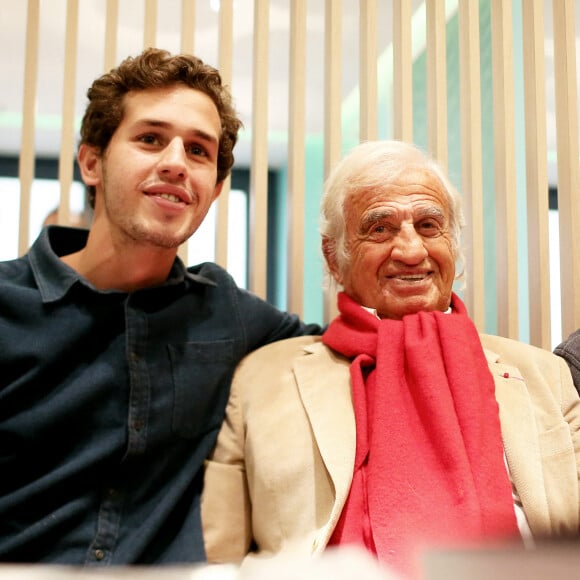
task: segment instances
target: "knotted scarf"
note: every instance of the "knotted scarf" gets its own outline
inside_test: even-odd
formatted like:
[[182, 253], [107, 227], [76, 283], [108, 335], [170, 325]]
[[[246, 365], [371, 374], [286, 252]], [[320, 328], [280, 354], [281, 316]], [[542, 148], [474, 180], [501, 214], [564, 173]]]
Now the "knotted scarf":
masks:
[[339, 316], [330, 324], [322, 339], [326, 345], [352, 360], [350, 367], [357, 436], [355, 462], [352, 486], [340, 519], [331, 539], [331, 544], [362, 543], [384, 562], [412, 576], [416, 553], [425, 547], [456, 546], [462, 543], [518, 536], [510, 483], [504, 460], [498, 408], [494, 392], [494, 382], [486, 361], [478, 334], [460, 299], [453, 294], [451, 313], [421, 312], [406, 316], [402, 320], [378, 319], [345, 294], [340, 292], [338, 299]]

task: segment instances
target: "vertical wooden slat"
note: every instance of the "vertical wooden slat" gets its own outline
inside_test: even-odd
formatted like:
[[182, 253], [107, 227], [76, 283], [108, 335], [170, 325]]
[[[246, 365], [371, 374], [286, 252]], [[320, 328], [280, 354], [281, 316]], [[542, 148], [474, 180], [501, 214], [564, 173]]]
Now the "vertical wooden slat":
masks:
[[516, 339], [519, 337], [517, 228], [515, 158], [513, 37], [512, 26], [512, 7], [510, 1], [498, 0], [491, 1], [493, 103], [494, 107], [495, 191], [496, 197], [497, 283], [498, 335]]
[[445, 0], [426, 0], [426, 39], [427, 45], [426, 50], [427, 58], [428, 148], [431, 154], [435, 156], [441, 165], [446, 169], [448, 164], [447, 129], [447, 92], [446, 69], [446, 25]]
[[474, 323], [480, 332], [485, 331], [484, 260], [483, 208], [482, 130], [481, 105], [480, 47], [479, 22], [479, 2], [460, 2], [458, 7], [459, 29], [460, 83], [462, 187], [467, 228], [463, 238], [465, 246], [466, 293], [465, 298], [466, 305]]
[[25, 254], [29, 247], [30, 225], [30, 201], [32, 184], [34, 179], [35, 153], [35, 107], [38, 70], [39, 5], [39, 0], [28, 0], [27, 23], [23, 99], [22, 142], [19, 161], [20, 199], [19, 234], [18, 249], [19, 255]]
[[360, 141], [375, 140], [378, 135], [378, 95], [377, 62], [378, 58], [377, 49], [377, 0], [360, 0], [360, 111]]
[[196, 0], [182, 0], [181, 23], [181, 41], [180, 48], [181, 52], [189, 54], [195, 54], [195, 18]]
[[266, 269], [267, 261], [268, 162], [268, 98], [269, 4], [268, 0], [255, 0], [254, 5], [253, 82], [252, 115], [252, 162], [250, 174], [250, 289], [260, 297], [265, 298], [267, 287]]
[[157, 10], [157, 0], [145, 0], [145, 9], [144, 32], [143, 38], [144, 44], [144, 48], [155, 47], [156, 45]]
[[392, 32], [393, 36], [393, 138], [408, 142], [413, 142], [413, 67], [411, 26], [412, 20], [412, 0], [393, 0]]
[[562, 333], [565, 338], [574, 330], [580, 327], [580, 201], [578, 127], [575, 38], [574, 0], [553, 0], [553, 13], [556, 113], [558, 184], [558, 199], [560, 238], [560, 255], [562, 318]]
[[63, 224], [70, 224], [70, 191], [73, 179], [75, 145], [75, 92], [78, 28], [78, 0], [68, 0], [67, 5], [65, 46], [64, 74], [61, 146], [58, 171], [60, 186], [60, 201], [58, 207], [58, 223]]
[[342, 139], [341, 122], [342, 87], [342, 4], [333, 0], [326, 0], [325, 9], [325, 47], [324, 70], [324, 173], [325, 179], [341, 157], [341, 143]]
[[304, 200], [305, 178], [305, 110], [306, 86], [306, 0], [293, 0], [290, 9], [290, 56], [289, 79], [289, 141], [288, 164], [288, 223], [287, 309], [303, 317], [304, 257]]
[[105, 38], [104, 65], [104, 71], [107, 72], [111, 70], [115, 65], [117, 60], [117, 43], [118, 21], [118, 10], [119, 12], [118, 0], [107, 0], [106, 9]]
[[550, 305], [550, 284], [547, 159], [545, 67], [544, 58], [544, 24], [542, 0], [522, 0], [525, 120], [526, 142], [526, 177], [527, 203], [529, 299], [530, 343], [550, 350], [551, 342]]
[[[219, 38], [218, 42], [219, 52], [218, 58], [219, 62], [219, 68], [223, 84], [230, 87], [232, 82], [233, 54], [233, 0], [221, 0], [219, 16]], [[229, 196], [231, 184], [231, 180], [229, 176], [224, 183], [221, 194], [217, 201], [216, 248], [216, 256], [215, 261], [224, 268], [227, 268], [228, 262], [228, 227], [229, 205]]]
[[[342, 80], [342, 4], [333, 0], [326, 0], [325, 7], [325, 34], [324, 85], [324, 177], [327, 178], [334, 165], [341, 159], [341, 149], [342, 135], [341, 126]], [[338, 313], [336, 302], [336, 290], [333, 284], [328, 284], [324, 289], [323, 313], [325, 322], [332, 320]]]
[[[182, 0], [181, 15], [181, 26], [180, 49], [182, 53], [189, 54], [194, 54], [195, 20], [195, 16], [196, 0]], [[185, 264], [189, 264], [188, 251], [188, 241], [179, 246], [178, 255]], [[222, 264], [221, 260], [223, 256], [216, 257], [216, 262]], [[218, 243], [216, 240], [216, 252]], [[219, 234], [217, 239], [219, 240]]]

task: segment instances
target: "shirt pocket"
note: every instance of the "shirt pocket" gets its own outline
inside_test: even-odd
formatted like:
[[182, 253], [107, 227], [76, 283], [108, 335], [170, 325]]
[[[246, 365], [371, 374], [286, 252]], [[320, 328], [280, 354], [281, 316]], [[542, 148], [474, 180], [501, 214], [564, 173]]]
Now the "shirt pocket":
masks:
[[168, 345], [174, 390], [174, 400], [172, 426], [174, 434], [182, 438], [193, 439], [197, 438], [221, 425], [229, 393], [232, 375], [237, 362], [233, 340], [222, 340], [218, 341], [189, 343], [175, 345]]

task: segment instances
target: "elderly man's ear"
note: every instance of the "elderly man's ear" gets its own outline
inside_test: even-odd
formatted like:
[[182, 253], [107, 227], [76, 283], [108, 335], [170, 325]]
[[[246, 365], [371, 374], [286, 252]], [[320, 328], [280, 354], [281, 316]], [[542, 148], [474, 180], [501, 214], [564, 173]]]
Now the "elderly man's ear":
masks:
[[341, 276], [336, 253], [336, 241], [326, 237], [322, 239], [322, 251], [329, 271], [338, 284], [342, 284], [342, 278]]

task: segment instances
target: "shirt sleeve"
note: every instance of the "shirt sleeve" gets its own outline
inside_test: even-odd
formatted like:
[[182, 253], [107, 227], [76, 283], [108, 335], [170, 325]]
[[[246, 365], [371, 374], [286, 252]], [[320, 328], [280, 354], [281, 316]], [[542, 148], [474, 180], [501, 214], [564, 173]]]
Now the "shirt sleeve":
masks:
[[296, 315], [282, 311], [251, 293], [240, 289], [240, 304], [245, 327], [247, 331], [249, 350], [253, 350], [261, 346], [280, 340], [306, 335], [322, 335], [324, 327], [316, 323], [305, 323]]

